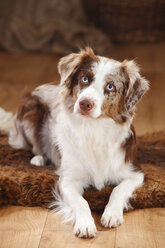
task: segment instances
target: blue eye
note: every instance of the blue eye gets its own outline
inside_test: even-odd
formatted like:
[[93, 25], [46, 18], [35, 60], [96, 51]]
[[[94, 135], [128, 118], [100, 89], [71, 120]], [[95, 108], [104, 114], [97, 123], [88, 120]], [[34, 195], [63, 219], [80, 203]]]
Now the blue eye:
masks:
[[83, 78], [82, 76], [82, 82], [85, 84], [89, 83], [88, 82], [88, 77], [84, 76]]
[[113, 84], [108, 84], [106, 87], [108, 91], [112, 91], [114, 88]]

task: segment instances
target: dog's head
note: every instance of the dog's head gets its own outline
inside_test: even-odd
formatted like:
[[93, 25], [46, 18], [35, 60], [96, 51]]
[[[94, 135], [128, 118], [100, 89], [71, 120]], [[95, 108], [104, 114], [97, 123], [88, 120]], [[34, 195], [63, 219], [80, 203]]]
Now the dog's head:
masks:
[[85, 50], [81, 50], [80, 53], [74, 53], [62, 58], [59, 63], [58, 67], [61, 78], [62, 99], [67, 109], [75, 113], [94, 118], [105, 117], [109, 117], [119, 122], [125, 122], [133, 113], [137, 103], [148, 89], [149, 85], [146, 79], [139, 74], [139, 69], [134, 61], [126, 61], [120, 62], [107, 58], [95, 55], [91, 48], [86, 48]]

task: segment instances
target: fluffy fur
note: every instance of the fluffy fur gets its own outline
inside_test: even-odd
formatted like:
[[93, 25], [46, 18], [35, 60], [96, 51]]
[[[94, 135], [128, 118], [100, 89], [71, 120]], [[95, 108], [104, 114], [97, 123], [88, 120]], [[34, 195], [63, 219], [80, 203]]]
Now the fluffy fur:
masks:
[[[1, 135], [0, 133], [0, 206], [10, 205], [33, 206], [38, 206], [48, 208], [50, 204], [55, 200], [52, 193], [52, 188], [58, 183], [58, 176], [55, 175], [54, 165], [40, 166], [30, 165], [30, 160], [33, 155], [31, 152], [19, 149], [16, 150], [8, 145], [7, 136]], [[145, 175], [145, 180], [142, 186], [135, 190], [134, 194], [137, 197], [132, 197], [130, 201], [132, 208], [150, 208], [165, 207], [165, 132], [147, 134], [137, 138], [137, 152], [136, 159], [140, 162]], [[109, 200], [109, 196], [114, 187], [109, 185], [100, 190], [97, 190], [91, 187], [84, 192], [83, 197], [87, 200], [91, 210], [99, 212], [101, 214]]]
[[128, 202], [135, 189], [143, 184], [144, 175], [140, 168], [134, 161], [134, 155], [136, 148], [136, 139], [134, 130], [131, 124], [133, 119], [136, 104], [148, 89], [148, 82], [139, 74], [139, 70], [136, 64], [132, 61], [119, 62], [108, 58], [97, 56], [93, 53], [92, 49], [88, 48], [77, 54], [71, 54], [61, 59], [59, 63], [59, 72], [61, 76], [61, 81], [59, 86], [51, 84], [41, 86], [36, 89], [30, 94], [26, 94], [16, 116], [15, 125], [10, 134], [9, 139], [9, 143], [16, 148], [31, 149], [35, 155], [30, 162], [38, 166], [44, 164], [46, 160], [51, 160], [58, 167], [59, 182], [55, 193], [57, 201], [55, 203], [58, 207], [59, 211], [64, 215], [65, 219], [74, 221], [74, 233], [79, 237], [83, 237], [90, 238], [95, 236], [97, 231], [90, 209], [87, 202], [82, 196], [85, 189], [92, 185], [100, 191], [104, 186], [111, 184], [116, 186], [113, 190], [101, 218], [101, 222], [104, 227], [115, 227], [123, 223], [123, 212], [124, 208], [128, 208]]

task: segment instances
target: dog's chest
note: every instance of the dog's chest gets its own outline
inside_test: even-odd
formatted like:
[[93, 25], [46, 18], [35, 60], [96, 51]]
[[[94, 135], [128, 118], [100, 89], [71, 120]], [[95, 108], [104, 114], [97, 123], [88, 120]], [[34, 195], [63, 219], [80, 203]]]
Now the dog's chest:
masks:
[[[121, 146], [123, 140], [127, 137], [128, 133], [128, 127], [123, 127], [117, 124], [113, 121], [108, 119], [100, 120], [92, 120], [74, 119], [70, 118], [65, 120], [62, 125], [59, 125], [58, 136], [60, 145], [64, 155], [67, 156], [67, 160], [70, 161], [69, 165], [69, 169], [73, 169], [76, 176], [80, 175], [82, 177], [90, 183], [94, 185], [98, 188], [102, 188], [104, 185], [110, 181], [115, 183], [117, 179], [116, 175], [120, 169], [124, 162], [125, 155]], [[60, 119], [64, 120], [64, 118]]]
[[81, 164], [83, 168], [90, 177], [90, 179], [97, 188], [102, 188], [105, 184], [110, 182], [114, 183], [118, 181], [117, 176], [118, 172], [123, 165], [125, 159], [125, 155], [121, 147], [121, 140], [120, 133], [115, 130], [111, 133], [106, 130], [94, 129], [90, 132], [82, 133], [81, 136], [81, 142], [76, 144], [79, 149], [78, 155], [79, 157], [79, 162], [81, 159]]

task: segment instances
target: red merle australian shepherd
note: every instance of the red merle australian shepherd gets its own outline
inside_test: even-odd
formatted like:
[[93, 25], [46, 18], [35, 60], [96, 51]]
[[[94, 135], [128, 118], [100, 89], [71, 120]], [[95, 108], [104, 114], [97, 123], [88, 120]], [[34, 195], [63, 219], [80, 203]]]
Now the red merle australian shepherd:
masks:
[[58, 189], [55, 190], [56, 198], [55, 205], [66, 221], [73, 221], [74, 225], [74, 233], [79, 237], [83, 237], [90, 238], [95, 236], [97, 231], [90, 209], [86, 200], [82, 197], [83, 191], [91, 185], [100, 190], [106, 185], [111, 184], [116, 186], [113, 190], [101, 218], [101, 224], [106, 228], [116, 227], [123, 223], [123, 210], [128, 207], [128, 202], [135, 189], [143, 184], [144, 174], [134, 162], [134, 153], [136, 148], [135, 139], [135, 133], [132, 124], [136, 105], [149, 88], [148, 81], [140, 75], [139, 70], [134, 61], [126, 61], [121, 62], [108, 58], [95, 55], [91, 48], [86, 48], [78, 53], [74, 53], [62, 58], [59, 63], [58, 67], [61, 78], [60, 84], [57, 86], [54, 84], [46, 84], [38, 87], [31, 93], [25, 94], [20, 107], [15, 117], [15, 127], [10, 131], [9, 141], [10, 145], [16, 148], [31, 149], [34, 155], [30, 162], [37, 166], [44, 165], [48, 158], [56, 167], [59, 176]]

